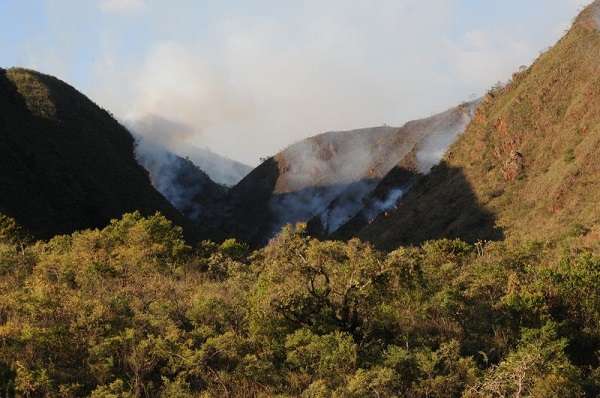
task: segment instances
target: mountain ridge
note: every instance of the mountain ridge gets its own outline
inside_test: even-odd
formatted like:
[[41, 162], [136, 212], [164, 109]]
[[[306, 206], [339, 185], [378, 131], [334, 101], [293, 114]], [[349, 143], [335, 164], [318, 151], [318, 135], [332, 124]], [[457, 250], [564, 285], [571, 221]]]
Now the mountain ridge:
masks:
[[133, 134], [139, 147], [143, 149], [145, 146], [154, 147], [153, 151], [161, 147], [166, 151], [182, 158], [189, 158], [194, 164], [211, 178], [214, 182], [231, 187], [236, 184], [251, 171], [252, 167], [214, 152], [207, 148], [201, 148], [193, 145], [190, 141], [194, 134], [194, 130], [190, 126], [155, 115], [146, 115], [146, 116], [132, 121], [128, 121], [124, 124]]
[[186, 231], [191, 233], [193, 229], [182, 215], [151, 186], [147, 173], [135, 160], [133, 154], [134, 142], [129, 132], [106, 112], [68, 84], [56, 78], [26, 69], [13, 68], [0, 71], [0, 172], [0, 184], [3, 188], [0, 200], [0, 212], [12, 217], [37, 238], [48, 238], [57, 234], [70, 233], [76, 230], [105, 226], [111, 219], [136, 210], [148, 215], [159, 211], [179, 225], [186, 226]]
[[[597, 152], [600, 148], [600, 103], [595, 99], [600, 98], [600, 33], [596, 19], [600, 9], [600, 1], [595, 1], [578, 16], [569, 32], [525, 70], [514, 74], [508, 85], [491, 90], [482, 102], [466, 131], [450, 149], [443, 162], [443, 167], [434, 168], [430, 176], [421, 180], [403, 200], [400, 208], [368, 225], [355, 235], [386, 249], [441, 236], [466, 238], [471, 240], [499, 238], [498, 230], [509, 240], [532, 239], [553, 240], [581, 229], [582, 238], [598, 235], [600, 191], [593, 187], [600, 177], [600, 166], [597, 161]], [[462, 181], [465, 191], [455, 191], [452, 186], [452, 181]], [[459, 222], [471, 210], [474, 222]], [[484, 212], [489, 218], [478, 224], [476, 214]], [[460, 202], [468, 203], [463, 209], [451, 207]], [[451, 206], [449, 211], [439, 210], [441, 204]], [[438, 208], [433, 218], [431, 209]]]
[[[324, 230], [327, 235], [361, 210], [363, 200], [392, 169], [418, 145], [426, 146], [435, 154], [461, 133], [469, 119], [477, 102], [470, 102], [425, 119], [408, 122], [402, 127], [383, 126], [340, 132], [329, 132], [310, 137], [292, 145], [262, 163], [229, 191], [222, 230], [227, 235], [231, 235], [256, 245], [265, 243], [287, 223], [309, 222], [311, 234]], [[416, 160], [425, 173], [437, 159], [428, 159], [428, 155]], [[326, 228], [313, 221], [327, 211]]]

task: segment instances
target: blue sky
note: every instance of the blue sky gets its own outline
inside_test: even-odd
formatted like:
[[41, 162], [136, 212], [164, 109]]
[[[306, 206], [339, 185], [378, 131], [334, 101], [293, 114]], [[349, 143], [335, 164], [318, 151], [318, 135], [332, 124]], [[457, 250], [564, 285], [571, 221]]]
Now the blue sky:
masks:
[[384, 124], [400, 125], [409, 120], [439, 112], [475, 95], [480, 95], [497, 81], [507, 79], [520, 65], [527, 64], [562, 35], [586, 0], [269, 0], [0, 0], [0, 67], [26, 66], [63, 78], [132, 127], [144, 117], [157, 116], [187, 126], [183, 131], [160, 131], [164, 141], [204, 146], [250, 164], [304, 137], [325, 131], [348, 129]]

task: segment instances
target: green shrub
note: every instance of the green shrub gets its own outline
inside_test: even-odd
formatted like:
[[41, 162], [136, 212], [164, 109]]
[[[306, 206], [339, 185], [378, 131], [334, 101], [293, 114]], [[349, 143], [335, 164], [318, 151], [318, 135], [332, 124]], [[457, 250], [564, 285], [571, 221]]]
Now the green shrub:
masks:
[[569, 249], [560, 261], [553, 261], [553, 246], [533, 242], [524, 244], [488, 243], [475, 247], [457, 240], [430, 241], [419, 247], [401, 248], [386, 254], [360, 241], [323, 242], [306, 237], [303, 228], [286, 228], [268, 247], [249, 254], [244, 245], [231, 240], [222, 245], [204, 242], [194, 249], [184, 245], [180, 230], [158, 215], [146, 218], [130, 213], [101, 230], [84, 231], [20, 247], [11, 243], [0, 243], [0, 364], [0, 388], [16, 396], [85, 396], [104, 397], [179, 396], [427, 397], [514, 396], [521, 389], [523, 396], [594, 396], [600, 388], [594, 376], [600, 373], [595, 353], [600, 351], [600, 302], [597, 291], [600, 281], [600, 260], [590, 252]]

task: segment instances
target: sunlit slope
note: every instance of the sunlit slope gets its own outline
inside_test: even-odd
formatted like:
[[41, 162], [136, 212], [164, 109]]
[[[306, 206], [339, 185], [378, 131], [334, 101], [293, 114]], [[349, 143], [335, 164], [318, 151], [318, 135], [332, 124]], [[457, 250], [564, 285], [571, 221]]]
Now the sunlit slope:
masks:
[[473, 240], [500, 238], [548, 239], [569, 234], [579, 234], [589, 241], [600, 233], [600, 36], [597, 21], [600, 3], [596, 1], [582, 13], [566, 36], [544, 54], [528, 69], [514, 75], [512, 80], [505, 88], [494, 90], [484, 99], [474, 119], [463, 136], [452, 146], [443, 164], [433, 170], [430, 176], [423, 178], [405, 198], [397, 210], [380, 218], [357, 234], [383, 247], [389, 247], [442, 236], [457, 236]]

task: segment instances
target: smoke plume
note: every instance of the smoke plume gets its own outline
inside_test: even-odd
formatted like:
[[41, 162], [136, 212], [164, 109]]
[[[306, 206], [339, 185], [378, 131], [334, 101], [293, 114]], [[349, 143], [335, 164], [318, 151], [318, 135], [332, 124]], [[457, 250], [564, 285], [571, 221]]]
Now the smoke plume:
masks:
[[196, 219], [201, 215], [202, 210], [199, 204], [195, 202], [195, 197], [201, 193], [202, 187], [206, 184], [199, 180], [187, 176], [190, 172], [189, 164], [186, 164], [185, 160], [167, 151], [161, 146], [144, 137], [137, 135], [135, 153], [138, 161], [149, 173], [152, 184], [172, 205], [186, 215], [189, 219]]
[[448, 121], [441, 120], [432, 126], [432, 130], [417, 146], [416, 161], [417, 159], [417, 171], [422, 174], [428, 174], [433, 166], [439, 164], [449, 147], [465, 129], [473, 117], [480, 100], [478, 100], [461, 105], [463, 112], [460, 113], [458, 119], [449, 124]]
[[[389, 151], [377, 150], [377, 146], [361, 145], [353, 148], [354, 154], [359, 153], [359, 158], [365, 159], [366, 168], [353, 170], [355, 177], [362, 175], [362, 178], [342, 187], [337, 187], [336, 197], [327, 205], [320, 203], [318, 207], [324, 210], [317, 211], [322, 228], [326, 233], [332, 234], [359, 213], [369, 223], [380, 214], [393, 209], [409, 189], [412, 181], [401, 181], [399, 185], [385, 188], [385, 195], [375, 196], [373, 193], [383, 179], [392, 169], [400, 164], [410, 164], [409, 155], [414, 152], [414, 174], [428, 174], [433, 166], [439, 163], [449, 147], [465, 129], [472, 118], [480, 100], [476, 100], [430, 118], [408, 123], [401, 129], [392, 129], [390, 133], [397, 141], [375, 140], [380, 146], [388, 147]], [[373, 172], [375, 165], [379, 166], [378, 170], [366, 177], [365, 171]]]
[[[153, 186], [179, 210], [190, 219], [198, 221], [216, 217], [207, 209], [222, 199], [226, 189], [212, 180], [210, 176], [206, 173], [187, 157], [181, 157], [166, 149], [173, 144], [164, 138], [172, 140], [183, 140], [191, 132], [185, 125], [174, 123], [158, 117], [148, 117], [129, 125], [136, 141], [135, 154], [137, 161], [148, 171]], [[220, 163], [228, 166], [229, 164], [217, 158]], [[163, 131], [172, 131], [172, 134], [162, 134]], [[214, 168], [218, 172], [223, 173], [223, 169]], [[202, 160], [206, 162], [207, 156], [202, 156]]]
[[330, 234], [334, 232], [347, 222], [364, 207], [363, 199], [377, 186], [377, 180], [371, 181], [360, 181], [349, 186], [334, 200], [330, 203], [320, 215], [319, 218], [323, 229], [326, 233]]
[[[148, 114], [141, 118], [124, 122], [128, 128], [135, 133], [140, 144], [138, 156], [143, 158], [145, 154], [144, 146], [149, 143], [152, 147], [151, 153], [155, 154], [161, 147], [164, 152], [173, 154], [181, 157], [188, 158], [214, 181], [222, 185], [233, 186], [251, 171], [250, 167], [214, 153], [208, 149], [195, 147], [191, 142], [193, 138], [198, 136], [198, 131], [191, 126], [184, 123], [172, 121], [153, 114]], [[167, 162], [161, 167], [166, 170], [173, 163]], [[154, 156], [157, 160], [161, 159]]]
[[271, 211], [275, 218], [272, 232], [277, 233], [283, 225], [300, 221], [306, 221], [320, 214], [322, 225], [328, 230], [334, 231], [351, 215], [359, 211], [362, 206], [362, 200], [374, 187], [379, 179], [403, 156], [411, 149], [408, 145], [400, 145], [390, 152], [392, 148], [390, 144], [398, 128], [384, 126], [344, 132], [331, 132], [307, 139], [291, 146], [277, 156], [282, 165], [283, 173], [279, 178], [276, 193], [270, 203]]
[[[128, 64], [112, 49], [119, 43], [107, 43], [106, 53], [97, 66], [96, 86], [91, 91], [94, 98], [122, 119], [135, 120], [152, 115], [194, 127], [194, 134], [186, 138], [186, 144], [211, 150], [251, 165], [312, 133], [335, 131], [385, 123], [395, 124], [440, 109], [486, 87], [490, 82], [509, 75], [516, 65], [522, 64], [522, 51], [516, 51], [503, 36], [497, 56], [493, 57], [493, 66], [477, 64], [479, 70], [499, 73], [498, 78], [486, 73], [472, 85], [473, 50], [464, 42], [440, 44], [439, 26], [444, 23], [449, 6], [446, 1], [435, 0], [436, 7], [422, 7], [419, 1], [386, 1], [373, 3], [362, 1], [349, 5], [337, 0], [332, 3], [309, 1], [287, 16], [292, 21], [275, 18], [253, 18], [236, 14], [223, 18], [216, 18], [202, 30], [202, 41], [195, 37], [171, 37], [154, 41], [145, 47]], [[185, 17], [160, 5], [163, 10], [157, 17], [170, 18], [174, 27]], [[438, 65], [451, 65], [447, 74], [441, 74]], [[160, 7], [147, 4], [146, 13]], [[284, 13], [289, 7], [274, 7]], [[419, 54], [408, 58], [402, 54]], [[465, 86], [457, 90], [458, 81]], [[390, 37], [406, 39], [389, 41]], [[413, 40], [408, 37], [419, 37], [420, 41]]]
[[406, 187], [407, 188], [396, 188], [389, 191], [387, 197], [383, 200], [375, 200], [370, 203], [368, 207], [365, 208], [364, 214], [369, 222], [371, 222], [380, 214], [393, 209], [408, 190], [410, 188]]

